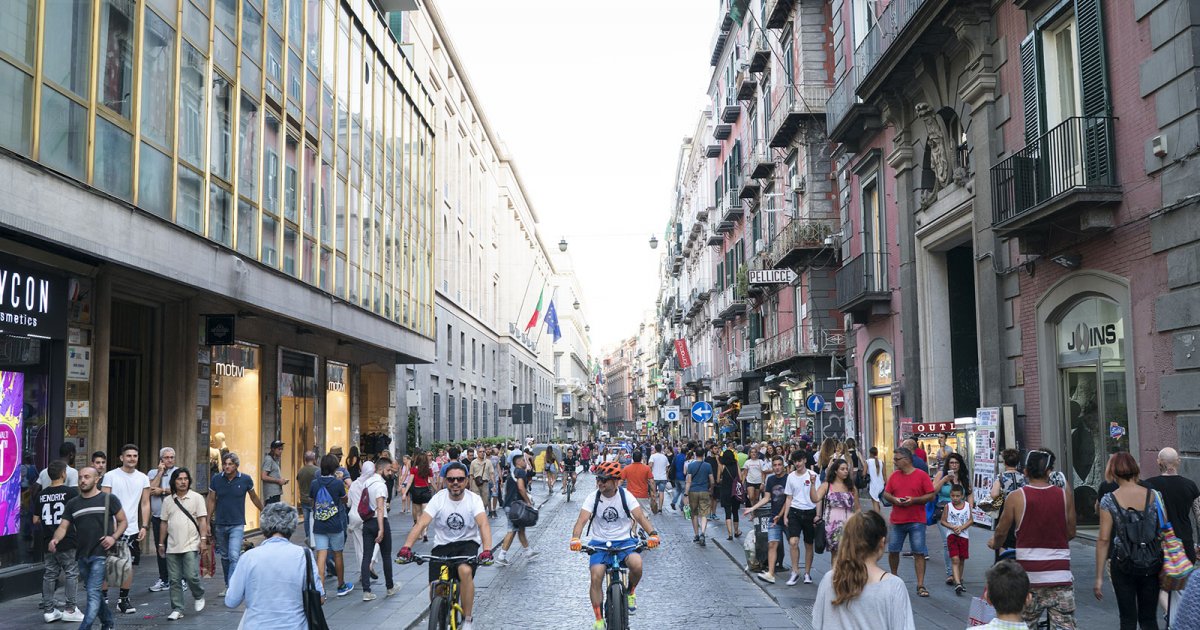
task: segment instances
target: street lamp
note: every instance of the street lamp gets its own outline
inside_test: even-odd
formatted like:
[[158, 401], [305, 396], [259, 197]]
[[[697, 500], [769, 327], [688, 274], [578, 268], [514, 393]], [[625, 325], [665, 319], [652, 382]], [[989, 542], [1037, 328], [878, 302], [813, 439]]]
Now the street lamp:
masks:
[[590, 334], [590, 325], [585, 325], [585, 332], [589, 332]]
[[581, 306], [580, 302], [576, 299], [573, 304], [574, 309], [579, 310]]
[[566, 252], [568, 248], [568, 243], [564, 236], [558, 244], [558, 249], [559, 247], [560, 252]]
[[652, 235], [649, 240], [649, 245], [651, 249], [656, 249], [658, 245], [658, 240], [656, 236]]

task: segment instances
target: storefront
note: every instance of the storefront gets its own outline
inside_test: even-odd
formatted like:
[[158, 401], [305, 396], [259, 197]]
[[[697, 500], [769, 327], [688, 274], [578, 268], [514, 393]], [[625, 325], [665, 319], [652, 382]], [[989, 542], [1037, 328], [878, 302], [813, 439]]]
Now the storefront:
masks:
[[893, 361], [891, 353], [885, 350], [880, 350], [868, 357], [866, 380], [868, 386], [865, 391], [866, 395], [866, 408], [870, 430], [868, 438], [870, 445], [878, 449], [878, 458], [887, 466], [891, 461], [896, 439], [895, 416], [893, 402]]
[[[222, 456], [230, 451], [238, 455], [240, 462], [239, 470], [255, 479], [257, 487], [261, 461], [262, 387], [262, 351], [259, 346], [245, 343], [223, 346], [202, 346], [199, 395], [197, 403], [200, 415], [208, 414], [209, 422], [201, 421], [201, 438], [209, 443], [209, 473], [214, 476], [220, 469]], [[258, 511], [248, 501], [246, 509], [247, 528], [257, 528]]]
[[[280, 348], [278, 358], [279, 371], [278, 396], [280, 427], [279, 439], [285, 442], [280, 463], [282, 471], [298, 471], [303, 465], [303, 453], [316, 445], [316, 424], [318, 416], [318, 388], [317, 371], [318, 357], [289, 349]], [[299, 505], [299, 484], [289, 484], [283, 487], [283, 500], [292, 505]]]
[[348, 452], [350, 444], [350, 405], [349, 366], [343, 363], [326, 361], [326, 393], [325, 426], [323, 446], [326, 453], [336, 447], [341, 447], [344, 452]]

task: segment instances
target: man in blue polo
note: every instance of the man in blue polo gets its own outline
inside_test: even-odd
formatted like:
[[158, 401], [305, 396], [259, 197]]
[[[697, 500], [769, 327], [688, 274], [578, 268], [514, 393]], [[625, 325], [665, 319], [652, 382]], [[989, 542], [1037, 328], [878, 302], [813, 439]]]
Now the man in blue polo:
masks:
[[[241, 552], [244, 537], [245, 515], [245, 500], [247, 495], [260, 512], [263, 508], [263, 503], [254, 490], [254, 482], [251, 477], [238, 471], [240, 459], [234, 452], [227, 452], [222, 457], [222, 472], [211, 479], [207, 503], [208, 512], [212, 517], [214, 539], [217, 550], [221, 557], [224, 581], [227, 588]], [[226, 589], [222, 589], [219, 597], [224, 597]]]

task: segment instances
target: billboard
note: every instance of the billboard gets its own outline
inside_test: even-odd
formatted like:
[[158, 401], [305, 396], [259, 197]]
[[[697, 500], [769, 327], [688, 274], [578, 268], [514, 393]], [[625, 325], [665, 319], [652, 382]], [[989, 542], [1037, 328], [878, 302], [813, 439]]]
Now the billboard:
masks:
[[0, 371], [0, 537], [18, 533], [20, 528], [20, 506], [21, 478], [18, 472], [20, 466], [23, 449], [21, 444], [24, 383], [23, 373]]

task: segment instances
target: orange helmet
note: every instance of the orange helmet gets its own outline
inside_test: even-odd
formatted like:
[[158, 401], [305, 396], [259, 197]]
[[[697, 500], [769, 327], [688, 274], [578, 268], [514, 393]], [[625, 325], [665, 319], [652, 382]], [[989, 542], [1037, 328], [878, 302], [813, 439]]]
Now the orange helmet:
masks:
[[612, 461], [614, 462], [603, 462], [596, 465], [595, 474], [598, 480], [617, 478], [621, 478], [621, 466], [618, 462]]

